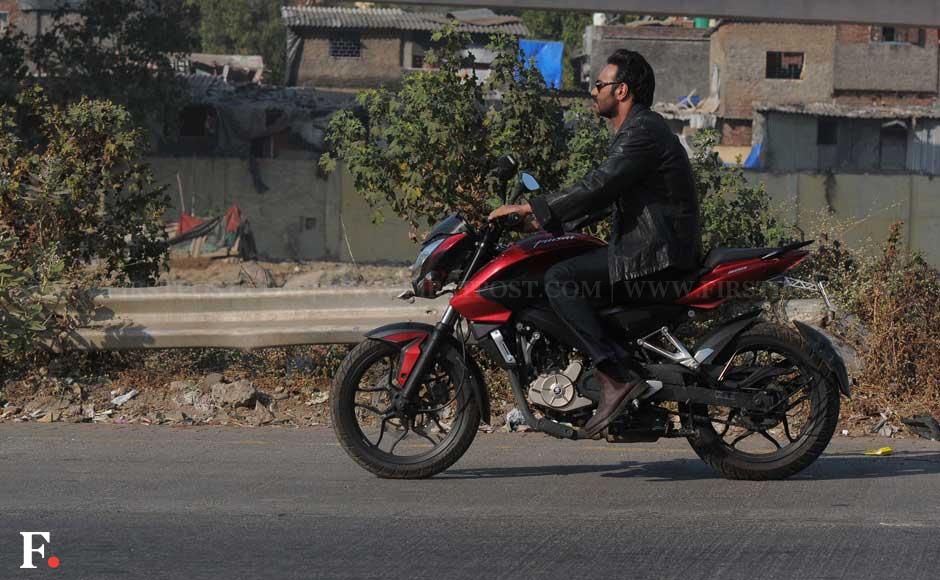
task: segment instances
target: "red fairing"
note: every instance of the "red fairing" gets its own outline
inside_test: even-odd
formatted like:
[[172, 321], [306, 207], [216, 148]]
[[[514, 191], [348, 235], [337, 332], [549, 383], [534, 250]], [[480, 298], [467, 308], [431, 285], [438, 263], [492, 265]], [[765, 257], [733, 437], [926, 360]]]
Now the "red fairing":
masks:
[[541, 273], [559, 261], [599, 247], [606, 246], [606, 243], [592, 236], [581, 234], [568, 234], [557, 236], [543, 232], [512, 244], [509, 248], [478, 271], [452, 298], [450, 304], [456, 311], [469, 320], [484, 323], [504, 323], [509, 320], [512, 312], [501, 305], [480, 296], [478, 290], [501, 276], [507, 269], [524, 263], [524, 267], [531, 273]]
[[428, 261], [434, 261], [460, 242], [466, 238], [467, 238], [467, 233], [459, 233], [450, 236], [434, 251]]
[[782, 256], [766, 260], [758, 258], [721, 263], [699, 279], [695, 287], [687, 294], [675, 303], [702, 309], [714, 309], [727, 300], [732, 298], [750, 285], [765, 281], [794, 267], [809, 255], [809, 251], [792, 251]]
[[406, 331], [379, 337], [380, 340], [393, 343], [398, 344], [403, 346], [400, 358], [401, 363], [397, 377], [397, 386], [401, 387], [405, 384], [421, 353], [421, 348], [424, 341], [427, 337], [429, 333], [422, 331]]

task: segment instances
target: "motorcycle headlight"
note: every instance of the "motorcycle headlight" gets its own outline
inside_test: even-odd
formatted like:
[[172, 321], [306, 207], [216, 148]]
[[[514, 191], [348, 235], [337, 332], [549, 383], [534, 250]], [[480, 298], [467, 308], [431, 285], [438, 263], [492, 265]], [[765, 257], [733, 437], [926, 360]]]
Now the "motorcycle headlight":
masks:
[[411, 269], [411, 274], [412, 282], [416, 295], [421, 296], [428, 296], [437, 290], [433, 287], [440, 282], [430, 269], [425, 267], [428, 260], [447, 238], [443, 237], [428, 244], [422, 248], [418, 255], [414, 264]]

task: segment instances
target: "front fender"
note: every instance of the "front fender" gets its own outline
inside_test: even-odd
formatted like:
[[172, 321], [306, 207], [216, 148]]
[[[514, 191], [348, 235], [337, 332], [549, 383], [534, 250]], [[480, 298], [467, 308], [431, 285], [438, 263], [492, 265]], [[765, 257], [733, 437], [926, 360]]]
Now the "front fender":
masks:
[[[430, 335], [436, 329], [433, 325], [417, 322], [401, 322], [387, 325], [371, 330], [365, 334], [366, 338], [372, 340], [377, 340], [409, 349], [402, 358], [402, 366], [399, 377], [399, 383], [403, 385], [420, 354], [422, 346]], [[482, 371], [472, 356], [467, 356], [466, 365], [473, 379], [471, 383], [474, 396], [479, 402], [480, 406], [481, 419], [485, 424], [489, 424], [491, 419], [491, 411], [490, 402]], [[462, 353], [462, 345], [455, 337], [449, 336], [447, 342], [448, 348], [455, 348]], [[404, 381], [401, 374], [404, 373]]]
[[845, 364], [842, 358], [835, 349], [831, 341], [817, 328], [799, 321], [794, 321], [794, 324], [805, 341], [813, 352], [815, 352], [822, 361], [828, 371], [834, 375], [838, 383], [840, 390], [847, 398], [851, 398], [851, 388]]

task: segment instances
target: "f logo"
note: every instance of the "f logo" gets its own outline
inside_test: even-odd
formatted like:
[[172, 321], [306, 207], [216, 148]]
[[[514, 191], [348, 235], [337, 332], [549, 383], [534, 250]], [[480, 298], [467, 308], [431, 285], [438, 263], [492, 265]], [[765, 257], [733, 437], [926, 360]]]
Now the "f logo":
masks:
[[[19, 567], [22, 569], [35, 569], [36, 567], [33, 563], [33, 554], [39, 553], [40, 557], [45, 558], [45, 545], [50, 543], [50, 532], [20, 532], [23, 537], [23, 564]], [[52, 568], [57, 568], [60, 563], [59, 559], [55, 556], [50, 556], [46, 563]], [[35, 548], [34, 538], [38, 536], [45, 541]]]

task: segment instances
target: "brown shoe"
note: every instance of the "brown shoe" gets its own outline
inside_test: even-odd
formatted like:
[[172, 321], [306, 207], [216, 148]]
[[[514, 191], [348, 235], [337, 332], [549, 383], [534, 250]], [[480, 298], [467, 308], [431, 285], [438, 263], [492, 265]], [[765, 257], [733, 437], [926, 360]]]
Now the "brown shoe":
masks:
[[640, 396], [646, 389], [648, 385], [646, 381], [640, 380], [625, 382], [619, 382], [602, 372], [596, 370], [596, 375], [602, 384], [601, 395], [601, 400], [595, 413], [585, 426], [578, 431], [578, 439], [589, 439], [601, 432], [615, 417], [619, 416], [630, 401]]

